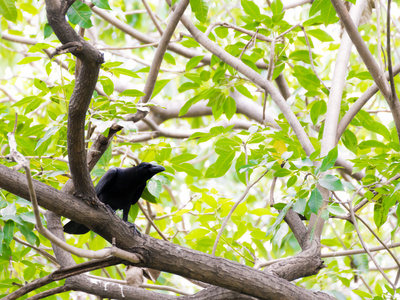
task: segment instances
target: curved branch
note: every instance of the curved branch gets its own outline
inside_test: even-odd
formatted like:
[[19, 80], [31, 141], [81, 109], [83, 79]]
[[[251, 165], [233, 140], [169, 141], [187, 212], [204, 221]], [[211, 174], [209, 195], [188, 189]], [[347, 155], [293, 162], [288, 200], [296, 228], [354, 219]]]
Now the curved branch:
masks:
[[71, 173], [74, 183], [76, 194], [83, 198], [94, 199], [96, 197], [93, 185], [87, 165], [84, 135], [86, 112], [89, 106], [93, 92], [97, 82], [100, 66], [104, 61], [102, 54], [96, 50], [93, 46], [78, 35], [65, 19], [65, 14], [69, 6], [73, 2], [54, 0], [46, 0], [46, 8], [48, 21], [54, 32], [62, 44], [63, 48], [71, 47], [70, 49], [73, 55], [77, 57], [82, 63], [78, 77], [76, 79], [74, 91], [71, 97], [69, 105], [68, 123], [67, 136], [68, 152]]
[[[370, 99], [371, 97], [379, 91], [379, 89], [376, 83], [375, 82], [372, 86], [367, 89], [364, 93], [350, 108], [339, 122], [336, 136], [336, 140], [339, 141], [339, 139], [350, 123], [351, 121], [355, 116]], [[394, 66], [393, 71], [394, 76], [395, 76], [400, 73], [400, 64], [398, 64]], [[388, 72], [385, 72], [386, 81], [387, 80], [389, 80], [389, 76]]]

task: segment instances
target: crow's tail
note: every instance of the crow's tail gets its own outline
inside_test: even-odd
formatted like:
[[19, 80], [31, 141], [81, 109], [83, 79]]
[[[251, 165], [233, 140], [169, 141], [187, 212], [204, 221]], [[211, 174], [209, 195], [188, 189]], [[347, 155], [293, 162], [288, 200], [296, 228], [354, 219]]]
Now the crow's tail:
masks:
[[84, 225], [77, 223], [73, 221], [69, 221], [63, 228], [64, 232], [71, 234], [84, 234], [90, 231], [90, 229]]

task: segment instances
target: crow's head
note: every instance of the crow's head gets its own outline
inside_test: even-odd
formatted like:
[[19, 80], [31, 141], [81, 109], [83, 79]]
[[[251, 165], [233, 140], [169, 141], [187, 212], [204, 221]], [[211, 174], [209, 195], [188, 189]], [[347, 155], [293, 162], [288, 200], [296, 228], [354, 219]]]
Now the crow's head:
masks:
[[141, 176], [143, 176], [143, 179], [147, 180], [154, 176], [156, 174], [160, 172], [165, 171], [165, 169], [163, 166], [155, 165], [145, 162], [143, 162], [136, 166], [135, 169], [140, 175]]

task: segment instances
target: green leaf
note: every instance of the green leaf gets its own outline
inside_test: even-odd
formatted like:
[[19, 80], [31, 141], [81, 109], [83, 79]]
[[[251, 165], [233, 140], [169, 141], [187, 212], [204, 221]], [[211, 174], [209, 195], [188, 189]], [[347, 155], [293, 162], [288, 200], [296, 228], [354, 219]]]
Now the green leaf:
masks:
[[197, 19], [198, 20], [203, 23], [205, 23], [207, 20], [208, 9], [207, 2], [204, 0], [190, 0], [190, 5], [193, 12], [194, 12]]
[[108, 10], [112, 10], [110, 6], [109, 5], [108, 0], [92, 0], [93, 4], [99, 8]]
[[154, 178], [149, 179], [146, 186], [150, 194], [154, 196], [154, 197], [158, 199], [162, 190], [162, 183], [158, 180]]
[[89, 28], [93, 26], [93, 25], [90, 19], [92, 12], [90, 8], [85, 4], [79, 1], [75, 1], [69, 9], [68, 8], [67, 14], [69, 21], [73, 24], [78, 25], [83, 28]]
[[306, 211], [307, 201], [305, 198], [300, 198], [294, 203], [293, 208], [293, 210], [298, 213], [302, 215], [304, 215], [305, 211]]
[[318, 12], [320, 12], [321, 16], [322, 16], [321, 21], [326, 25], [334, 23], [337, 19], [336, 14], [336, 12], [330, 0], [315, 0], [312, 5], [310, 9], [309, 14], [310, 17], [314, 15]]
[[139, 78], [141, 77], [134, 72], [134, 71], [123, 68], [113, 68], [109, 70], [108, 71], [112, 73], [118, 77], [121, 75], [125, 75], [134, 78]]
[[206, 194], [203, 194], [200, 200], [207, 204], [208, 205], [213, 208], [217, 208], [218, 204], [214, 197], [211, 196]]
[[183, 238], [187, 239], [185, 240], [190, 240], [204, 237], [205, 236], [210, 233], [210, 230], [203, 228], [197, 228], [193, 230]]
[[[147, 185], [143, 192], [141, 196], [141, 198], [151, 203], [157, 204], [157, 200], [155, 196], [150, 193], [147, 187]], [[133, 207], [135, 207], [138, 205], [133, 205]]]
[[162, 162], [168, 159], [169, 159], [170, 155], [171, 155], [172, 149], [170, 145], [170, 144], [165, 143], [161, 142], [163, 143], [159, 143], [158, 148], [159, 146], [159, 151], [157, 151], [156, 156], [156, 158], [158, 162]]
[[11, 0], [0, 0], [0, 14], [7, 20], [15, 22], [17, 18], [17, 9], [15, 5], [15, 1]]
[[28, 242], [29, 243], [33, 245], [37, 244], [39, 242], [39, 238], [36, 236], [32, 230], [33, 229], [26, 226], [21, 226], [20, 224], [19, 228], [24, 236]]
[[309, 14], [310, 17], [317, 13], [317, 12], [321, 11], [325, 1], [326, 2], [328, 1], [324, 0], [326, 1], [322, 0], [315, 0], [312, 5], [310, 9]]
[[358, 146], [360, 150], [371, 148], [379, 148], [388, 149], [389, 147], [389, 146], [379, 141], [375, 140], [367, 140], [362, 142], [358, 144]]
[[164, 58], [163, 59], [168, 63], [172, 65], [176, 65], [176, 62], [174, 58], [170, 53], [167, 52], [164, 54]]
[[319, 116], [325, 114], [327, 111], [327, 106], [325, 101], [324, 100], [321, 100], [313, 102], [310, 113], [310, 117], [314, 125], [316, 125], [317, 121]]
[[280, 169], [274, 173], [274, 177], [285, 177], [291, 174], [291, 171], [287, 169], [282, 168]]
[[323, 160], [321, 165], [319, 169], [319, 172], [324, 172], [333, 167], [336, 161], [338, 155], [338, 151], [336, 146], [335, 148], [331, 149], [328, 154]]
[[126, 89], [126, 90], [119, 94], [119, 96], [138, 97], [140, 97], [145, 95], [146, 94], [141, 91], [136, 89]]
[[323, 19], [325, 26], [336, 22], [338, 19], [337, 15], [336, 17], [336, 12], [331, 2], [332, 1], [325, 1], [326, 5], [323, 6], [321, 11], [321, 15], [325, 17]]
[[301, 85], [306, 89], [310, 91], [315, 91], [321, 86], [320, 82], [317, 77], [311, 70], [306, 68], [302, 66], [297, 65], [294, 67], [294, 71], [293, 76], [295, 76]]
[[185, 69], [186, 71], [187, 72], [196, 67], [204, 57], [205, 56], [197, 56], [192, 58], [187, 62], [186, 67]]
[[260, 217], [261, 216], [268, 215], [277, 216], [277, 214], [273, 213], [271, 213], [271, 209], [269, 208], [257, 208], [253, 210], [248, 213], [253, 214]]
[[215, 30], [216, 35], [220, 38], [222, 39], [227, 37], [229, 33], [229, 32], [228, 28], [224, 27], [217, 27]]
[[272, 80], [274, 80], [282, 73], [285, 68], [285, 63], [283, 62], [280, 63], [275, 65], [274, 72], [273, 70]]
[[357, 78], [361, 80], [373, 80], [373, 78], [371, 74], [367, 71], [361, 72], [357, 72], [353, 70], [351, 71], [350, 71], [346, 79]]
[[195, 154], [185, 153], [174, 157], [169, 161], [174, 164], [179, 164], [183, 162], [191, 160], [197, 157], [197, 155]]
[[318, 211], [322, 205], [323, 201], [323, 198], [321, 194], [317, 188], [314, 188], [311, 193], [310, 197], [308, 201], [308, 205], [310, 209], [313, 213], [318, 214]]
[[344, 187], [339, 178], [336, 177], [332, 175], [325, 175], [324, 177], [319, 179], [318, 183], [325, 188], [332, 191], [344, 191]]
[[99, 80], [99, 81], [103, 87], [104, 92], [109, 96], [114, 92], [114, 85], [113, 81], [109, 78], [104, 76], [100, 76], [102, 77]]
[[382, 205], [382, 198], [377, 201], [376, 202], [374, 206], [374, 221], [378, 229], [386, 222], [388, 215], [388, 209], [384, 209], [386, 208]]
[[347, 149], [351, 151], [355, 154], [357, 154], [357, 149], [358, 143], [356, 135], [350, 130], [348, 129], [346, 129], [341, 138], [342, 141], [344, 145]]
[[235, 153], [237, 153], [233, 151], [231, 152], [227, 152], [227, 154], [219, 156], [216, 162], [211, 165], [210, 166], [207, 170], [205, 176], [207, 178], [215, 178], [220, 177], [226, 174], [230, 167], [234, 158], [235, 158]]
[[262, 255], [260, 256], [267, 260], [269, 256], [268, 252], [265, 247], [263, 243], [263, 242], [258, 239], [254, 238], [252, 238], [253, 243], [256, 245], [258, 252]]
[[47, 23], [46, 23], [44, 27], [44, 39], [48, 38], [53, 32], [53, 30], [51, 26]]
[[153, 99], [170, 81], [170, 79], [165, 79], [167, 80], [158, 80], [155, 85], [152, 96], [151, 95], [151, 99]]
[[18, 64], [22, 65], [23, 64], [28, 64], [32, 62], [41, 60], [42, 58], [43, 57], [28, 56], [30, 57], [26, 57], [22, 59], [22, 60], [17, 63]]
[[215, 144], [215, 152], [220, 155], [228, 155], [232, 152], [238, 151], [240, 149], [240, 145], [242, 145], [237, 141], [229, 138], [223, 137], [222, 136]]
[[297, 180], [297, 176], [293, 175], [294, 176], [291, 176], [287, 182], [287, 188], [289, 188], [295, 184]]
[[5, 244], [8, 245], [10, 245], [9, 244], [13, 238], [14, 233], [14, 229], [15, 225], [14, 221], [9, 220], [4, 222], [3, 233], [4, 233], [4, 237], [3, 239]]
[[38, 9], [36, 7], [29, 3], [21, 3], [20, 6], [21, 9], [31, 14], [32, 15], [37, 15], [38, 13]]
[[277, 218], [273, 224], [273, 225], [269, 227], [266, 233], [266, 237], [270, 235], [282, 221], [286, 215], [287, 211], [292, 207], [293, 203], [293, 201], [288, 202], [285, 206], [280, 212]]
[[321, 29], [315, 29], [311, 30], [307, 30], [307, 32], [308, 34], [313, 36], [322, 42], [334, 41], [334, 39], [325, 31]]
[[260, 10], [258, 6], [252, 1], [245, 0], [241, 0], [241, 4], [245, 13], [251, 17], [257, 20], [260, 20], [261, 18]]
[[182, 116], [186, 114], [192, 105], [193, 105], [203, 99], [202, 98], [199, 94], [195, 96], [187, 101], [182, 107], [179, 113], [179, 116]]
[[192, 89], [196, 89], [200, 87], [201, 86], [197, 83], [191, 82], [186, 82], [182, 84], [178, 89], [179, 92], [181, 93], [188, 90]]
[[232, 117], [233, 117], [236, 112], [236, 102], [232, 97], [228, 96], [225, 100], [223, 104], [223, 109], [226, 116], [229, 121]]
[[247, 88], [243, 85], [236, 85], [235, 88], [236, 88], [238, 92], [247, 97], [251, 99], [253, 99], [253, 96]]
[[373, 294], [372, 296], [371, 294], [361, 290], [356, 290], [354, 289], [352, 290], [353, 292], [354, 293], [362, 298], [367, 299], [371, 299], [373, 298]]
[[283, 5], [281, 1], [282, 0], [274, 0], [271, 4], [271, 9], [273, 13], [273, 15], [278, 15], [282, 13], [283, 9]]
[[56, 133], [61, 128], [58, 126], [53, 126], [48, 129], [43, 137], [44, 138], [39, 139], [39, 140], [36, 145], [35, 150], [36, 150], [40, 147], [42, 143], [46, 141]]
[[38, 98], [36, 98], [28, 104], [26, 108], [25, 109], [24, 113], [26, 114], [32, 111], [33, 111], [41, 105], [44, 101], [44, 99], [40, 98], [36, 97]]
[[99, 166], [106, 167], [112, 158], [112, 148], [113, 147], [109, 146], [99, 160], [98, 163]]
[[210, 72], [205, 70], [203, 70], [200, 74], [200, 79], [203, 81], [208, 81], [210, 78]]
[[[308, 64], [311, 64], [310, 58], [309, 51], [305, 50], [298, 50], [290, 53], [289, 58], [297, 61], [302, 61]], [[313, 53], [312, 54], [312, 58], [315, 60], [317, 57], [318, 56]]]
[[374, 119], [368, 112], [361, 110], [356, 116], [359, 121], [361, 125], [362, 126], [368, 130], [379, 134], [386, 138], [389, 142], [391, 140], [391, 136], [390, 132], [386, 126], [374, 120]]
[[178, 164], [172, 164], [172, 166], [176, 171], [180, 172], [184, 172], [189, 175], [193, 177], [200, 177], [202, 176], [202, 172], [194, 168], [194, 166], [188, 163], [182, 163]]

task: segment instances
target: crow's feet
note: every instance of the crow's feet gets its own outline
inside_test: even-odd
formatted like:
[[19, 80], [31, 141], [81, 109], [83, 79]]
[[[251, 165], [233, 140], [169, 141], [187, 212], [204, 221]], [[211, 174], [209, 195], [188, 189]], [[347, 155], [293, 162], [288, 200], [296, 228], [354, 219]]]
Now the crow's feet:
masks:
[[137, 234], [140, 236], [141, 236], [141, 234], [137, 227], [134, 223], [127, 222], [128, 226], [131, 228], [133, 228], [134, 235]]

